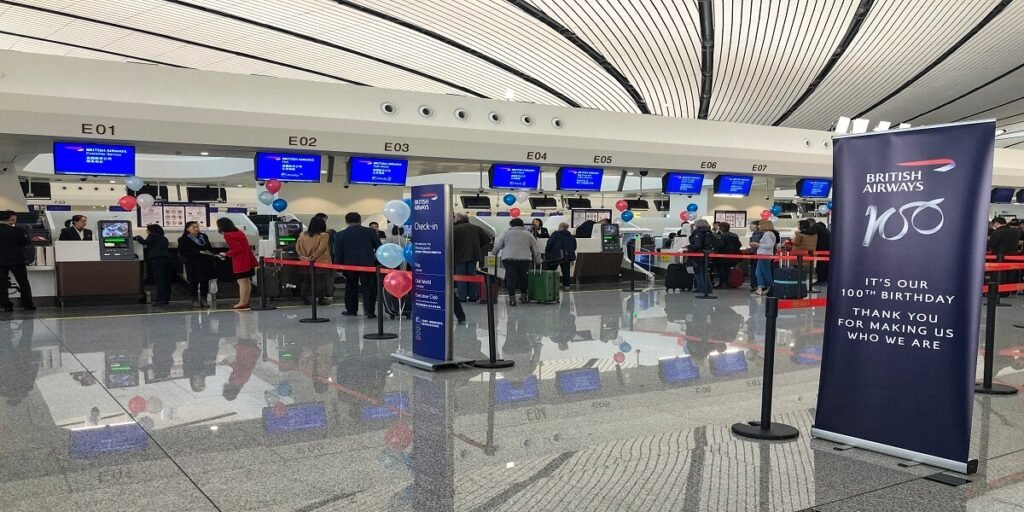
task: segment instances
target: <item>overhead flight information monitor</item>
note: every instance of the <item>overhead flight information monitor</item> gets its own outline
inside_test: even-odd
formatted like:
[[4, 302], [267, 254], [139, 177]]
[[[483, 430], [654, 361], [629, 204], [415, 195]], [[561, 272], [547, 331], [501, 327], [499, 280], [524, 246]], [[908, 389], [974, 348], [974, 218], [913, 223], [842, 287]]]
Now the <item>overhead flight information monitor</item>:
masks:
[[663, 193], [669, 194], [692, 195], [699, 195], [703, 184], [704, 174], [690, 173], [670, 172], [663, 176]]
[[826, 198], [830, 195], [832, 182], [827, 179], [804, 178], [798, 181], [796, 187], [796, 196], [803, 198]]
[[591, 192], [600, 192], [603, 178], [603, 169], [597, 168], [563, 167], [556, 172], [556, 178], [557, 190], [566, 191]]
[[60, 175], [124, 176], [135, 176], [135, 146], [109, 145], [63, 142], [54, 142], [53, 149], [54, 173]]
[[405, 186], [407, 177], [408, 165], [408, 160], [362, 157], [352, 157], [349, 161], [348, 178], [350, 184], [381, 185]]
[[129, 221], [112, 220], [102, 220], [98, 222], [99, 233], [100, 255], [101, 260], [129, 260], [134, 259], [134, 254], [132, 245], [131, 224]]
[[753, 180], [753, 176], [731, 175], [718, 175], [714, 181], [714, 195], [728, 197], [744, 197], [749, 195]]
[[322, 156], [318, 155], [306, 154], [266, 153], [258, 152], [255, 158], [256, 181], [266, 181], [272, 179], [287, 182], [303, 182], [316, 183], [320, 181]]
[[525, 189], [534, 190], [538, 188], [540, 176], [540, 166], [509, 164], [493, 164], [489, 171], [489, 180], [490, 188], [501, 189]]
[[991, 190], [990, 202], [996, 204], [1004, 204], [1011, 203], [1014, 198], [1015, 189], [1010, 188], [995, 188]]

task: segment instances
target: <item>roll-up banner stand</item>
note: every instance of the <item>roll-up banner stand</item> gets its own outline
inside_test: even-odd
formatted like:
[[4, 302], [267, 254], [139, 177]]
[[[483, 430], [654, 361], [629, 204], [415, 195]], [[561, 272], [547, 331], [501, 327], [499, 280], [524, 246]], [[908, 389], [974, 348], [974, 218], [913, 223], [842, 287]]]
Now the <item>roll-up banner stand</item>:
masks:
[[833, 233], [824, 347], [817, 408], [813, 436], [967, 474], [977, 471], [977, 461], [969, 458], [989, 198], [993, 165], [995, 122], [983, 121], [837, 137], [834, 142], [834, 196]]
[[393, 353], [392, 357], [399, 362], [431, 371], [467, 363], [469, 359], [455, 360], [452, 345], [453, 332], [452, 317], [454, 294], [452, 284], [453, 267], [452, 262], [452, 218], [451, 203], [452, 189], [449, 184], [412, 186], [412, 204], [410, 220], [415, 259], [413, 265], [412, 314], [413, 331], [412, 353], [401, 351]]

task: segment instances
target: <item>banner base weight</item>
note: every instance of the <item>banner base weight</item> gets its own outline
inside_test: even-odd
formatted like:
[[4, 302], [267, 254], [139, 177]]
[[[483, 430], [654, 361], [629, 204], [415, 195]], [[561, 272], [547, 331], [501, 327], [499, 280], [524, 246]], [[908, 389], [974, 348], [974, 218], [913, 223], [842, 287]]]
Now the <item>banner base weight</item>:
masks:
[[975, 388], [975, 393], [979, 394], [998, 395], [1014, 395], [1018, 393], [1017, 389], [1011, 386], [995, 383], [993, 383], [991, 387], [987, 388], [982, 384], [978, 383]]
[[323, 323], [331, 321], [329, 320], [331, 319], [320, 317], [316, 318], [304, 318], [299, 320], [300, 323]]
[[753, 439], [766, 440], [785, 440], [794, 439], [799, 436], [799, 432], [795, 427], [780, 423], [772, 422], [768, 429], [763, 429], [758, 421], [747, 423], [737, 423], [732, 426], [732, 432], [739, 436]]
[[363, 336], [364, 339], [371, 340], [389, 340], [398, 338], [398, 335], [393, 333], [372, 333]]
[[514, 361], [510, 360], [497, 360], [493, 362], [489, 360], [477, 360], [466, 363], [467, 366], [484, 369], [496, 369], [509, 368], [514, 366]]

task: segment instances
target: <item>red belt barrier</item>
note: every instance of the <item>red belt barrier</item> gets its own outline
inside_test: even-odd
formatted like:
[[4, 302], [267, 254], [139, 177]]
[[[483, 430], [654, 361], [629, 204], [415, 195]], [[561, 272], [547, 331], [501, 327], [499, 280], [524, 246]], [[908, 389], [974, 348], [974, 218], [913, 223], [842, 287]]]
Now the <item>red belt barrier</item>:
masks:
[[[1004, 261], [1012, 262], [1013, 261], [1024, 261], [1024, 256], [1004, 256]], [[986, 260], [994, 261], [997, 260], [997, 256], [989, 254], [990, 255], [986, 255]]]
[[[346, 265], [331, 264], [325, 263], [314, 263], [315, 268], [327, 269], [339, 271], [375, 273], [377, 267]], [[308, 268], [310, 262], [299, 260], [290, 260], [270, 258], [264, 258], [265, 263], [289, 266], [303, 267]], [[455, 275], [452, 280], [459, 282], [484, 283], [484, 276]], [[381, 268], [382, 274], [399, 271], [395, 269]]]
[[1024, 269], [1024, 264], [1020, 263], [985, 263], [985, 271], [989, 272], [1011, 270], [1020, 270]]
[[810, 308], [826, 307], [827, 303], [827, 298], [814, 298], [812, 299], [781, 299], [778, 303], [778, 308], [781, 310], [791, 309]]
[[484, 276], [478, 275], [453, 275], [453, 281], [460, 282], [479, 283], [481, 284], [485, 282]]
[[1024, 283], [1011, 283], [1007, 284], [1003, 284], [998, 286], [998, 290], [1000, 293], [1011, 292], [1024, 291]]

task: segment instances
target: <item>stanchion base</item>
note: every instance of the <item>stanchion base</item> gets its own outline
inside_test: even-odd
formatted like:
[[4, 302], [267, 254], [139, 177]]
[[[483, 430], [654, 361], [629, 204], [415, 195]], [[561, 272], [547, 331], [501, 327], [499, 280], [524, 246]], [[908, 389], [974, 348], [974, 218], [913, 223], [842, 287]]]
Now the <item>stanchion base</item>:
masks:
[[1024, 329], [1024, 324], [1014, 324], [1013, 326], [1016, 328], [1023, 329]]
[[389, 340], [398, 338], [398, 335], [393, 333], [373, 333], [369, 334], [363, 335], [363, 339], [372, 340]]
[[799, 436], [799, 431], [793, 427], [782, 423], [772, 422], [769, 429], [762, 429], [758, 421], [748, 423], [737, 423], [732, 426], [732, 432], [738, 436], [755, 439], [766, 440], [783, 440], [794, 439]]
[[318, 318], [304, 318], [299, 320], [300, 323], [323, 323], [331, 321], [329, 320], [331, 319], [320, 317], [316, 317]]
[[465, 363], [467, 366], [485, 369], [496, 369], [509, 368], [514, 366], [514, 361], [510, 360], [499, 360], [492, 362], [489, 360], [478, 360]]
[[703, 295], [699, 295], [694, 298], [699, 299], [716, 299], [719, 297], [712, 295], [706, 295], [708, 296]]
[[256, 306], [250, 307], [250, 311], [268, 311], [275, 310], [278, 308], [275, 306], [269, 305], [265, 307]]
[[1018, 389], [1011, 386], [995, 383], [989, 388], [984, 387], [982, 383], [977, 383], [975, 389], [975, 393], [979, 394], [1000, 395], [1014, 395], [1018, 393]]

